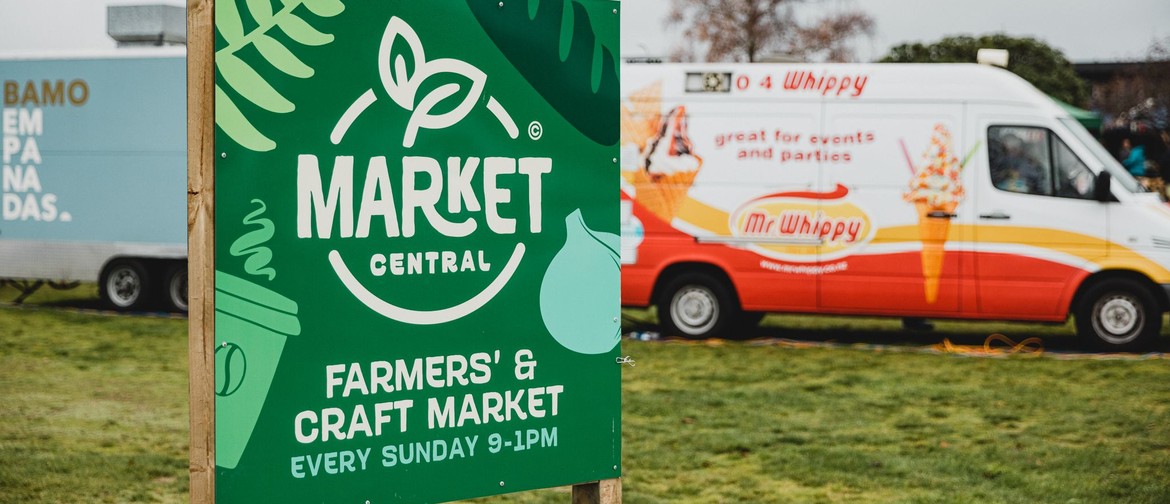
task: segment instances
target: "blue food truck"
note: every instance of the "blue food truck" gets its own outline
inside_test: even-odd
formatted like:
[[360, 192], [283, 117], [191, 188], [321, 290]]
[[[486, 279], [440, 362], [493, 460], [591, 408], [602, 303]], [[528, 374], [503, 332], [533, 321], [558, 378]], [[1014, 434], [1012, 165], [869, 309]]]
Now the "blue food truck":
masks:
[[135, 310], [154, 305], [183, 312], [187, 309], [185, 48], [179, 47], [110, 50], [102, 53], [59, 55], [0, 55], [0, 84], [4, 85], [0, 126], [0, 278], [27, 291], [43, 284], [58, 286], [97, 281], [101, 298], [115, 309]]

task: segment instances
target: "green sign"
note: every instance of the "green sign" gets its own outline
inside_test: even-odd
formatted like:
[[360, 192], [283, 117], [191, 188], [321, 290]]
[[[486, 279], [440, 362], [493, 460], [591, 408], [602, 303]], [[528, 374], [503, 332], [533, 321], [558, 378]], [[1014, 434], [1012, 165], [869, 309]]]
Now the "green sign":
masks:
[[497, 1], [216, 0], [215, 291], [216, 497], [218, 502], [411, 502], [451, 500], [614, 478], [620, 474], [619, 272], [618, 259], [618, 2], [601, 0]]

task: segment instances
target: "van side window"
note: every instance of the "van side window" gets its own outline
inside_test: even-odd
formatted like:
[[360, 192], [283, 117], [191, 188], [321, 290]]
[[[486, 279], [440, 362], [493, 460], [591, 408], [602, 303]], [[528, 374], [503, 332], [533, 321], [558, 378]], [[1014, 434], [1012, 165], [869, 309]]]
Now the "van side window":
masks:
[[993, 126], [988, 129], [989, 168], [993, 185], [1000, 190], [1019, 193], [1081, 199], [1091, 199], [1093, 194], [1093, 179], [1091, 171], [1053, 132], [1045, 128], [1017, 126]]
[[1048, 132], [1052, 139], [1053, 151], [1053, 163], [1056, 169], [1054, 180], [1056, 196], [1061, 197], [1081, 199], [1093, 199], [1094, 193], [1095, 178], [1088, 168], [1072, 151], [1068, 146], [1051, 132]]
[[1049, 150], [1047, 130], [1033, 127], [1005, 127], [995, 126], [988, 129], [988, 141], [990, 168], [993, 185], [1001, 190], [1026, 194], [1051, 195]]

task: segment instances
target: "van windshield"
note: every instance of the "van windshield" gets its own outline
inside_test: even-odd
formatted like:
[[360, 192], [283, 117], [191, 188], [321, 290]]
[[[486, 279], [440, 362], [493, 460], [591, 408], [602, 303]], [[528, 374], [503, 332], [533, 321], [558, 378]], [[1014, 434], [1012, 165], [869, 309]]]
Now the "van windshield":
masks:
[[1146, 188], [1131, 175], [1082, 125], [1072, 118], [1061, 118], [1060, 120], [1068, 130], [1072, 132], [1082, 144], [1084, 144], [1106, 171], [1110, 173], [1114, 181], [1131, 193], [1148, 192]]

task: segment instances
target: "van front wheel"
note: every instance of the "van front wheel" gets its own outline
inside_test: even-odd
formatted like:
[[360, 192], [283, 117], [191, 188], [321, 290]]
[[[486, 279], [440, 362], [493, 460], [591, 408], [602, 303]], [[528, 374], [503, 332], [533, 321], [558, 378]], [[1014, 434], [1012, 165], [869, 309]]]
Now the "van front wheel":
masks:
[[115, 310], [134, 310], [141, 309], [145, 304], [148, 297], [149, 277], [146, 269], [140, 261], [129, 259], [120, 259], [112, 262], [107, 266], [100, 276], [99, 283], [99, 293], [104, 301]]
[[1091, 287], [1086, 291], [1075, 314], [1078, 335], [1091, 347], [1109, 351], [1132, 351], [1145, 349], [1151, 345], [1160, 331], [1162, 318], [1152, 294], [1140, 285], [1131, 281], [1115, 279], [1105, 281]]
[[695, 272], [680, 275], [671, 280], [664, 288], [657, 304], [659, 321], [666, 333], [680, 335], [687, 338], [699, 339], [722, 336], [738, 317], [740, 310], [726, 285], [709, 274]]

